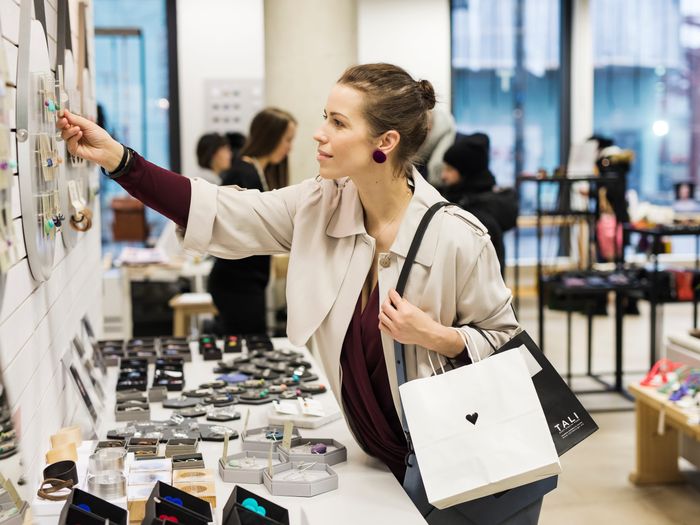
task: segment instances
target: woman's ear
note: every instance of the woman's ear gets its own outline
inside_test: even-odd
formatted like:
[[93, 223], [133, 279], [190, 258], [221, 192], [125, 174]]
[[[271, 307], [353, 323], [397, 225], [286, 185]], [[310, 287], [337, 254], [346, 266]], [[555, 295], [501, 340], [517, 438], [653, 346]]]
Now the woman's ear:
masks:
[[388, 156], [389, 154], [397, 148], [400, 141], [400, 135], [397, 131], [393, 130], [389, 130], [381, 135], [379, 138], [379, 141], [376, 148], [380, 150]]

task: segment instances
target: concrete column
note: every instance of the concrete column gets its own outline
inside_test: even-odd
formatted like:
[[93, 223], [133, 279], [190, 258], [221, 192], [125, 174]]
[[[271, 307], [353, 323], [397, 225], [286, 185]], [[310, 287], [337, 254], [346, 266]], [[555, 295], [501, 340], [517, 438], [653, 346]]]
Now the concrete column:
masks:
[[330, 89], [345, 68], [357, 62], [357, 17], [356, 0], [264, 0], [265, 65], [265, 82], [266, 104], [290, 111], [298, 121], [297, 133], [290, 159], [290, 182], [294, 183], [318, 175], [318, 165], [315, 158], [316, 144], [311, 137], [321, 122], [323, 110]]
[[594, 111], [594, 77], [593, 44], [591, 12], [590, 0], [575, 0], [574, 4], [571, 61], [571, 143], [585, 142], [592, 134], [594, 129], [593, 117]]

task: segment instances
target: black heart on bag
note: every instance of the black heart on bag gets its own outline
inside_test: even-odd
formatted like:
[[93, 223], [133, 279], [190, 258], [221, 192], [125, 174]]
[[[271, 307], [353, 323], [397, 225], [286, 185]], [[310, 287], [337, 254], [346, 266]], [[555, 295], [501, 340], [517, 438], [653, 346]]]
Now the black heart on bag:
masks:
[[474, 425], [475, 425], [478, 418], [478, 414], [479, 413], [475, 412], [472, 414], [467, 414], [466, 416], [466, 420], [467, 420]]

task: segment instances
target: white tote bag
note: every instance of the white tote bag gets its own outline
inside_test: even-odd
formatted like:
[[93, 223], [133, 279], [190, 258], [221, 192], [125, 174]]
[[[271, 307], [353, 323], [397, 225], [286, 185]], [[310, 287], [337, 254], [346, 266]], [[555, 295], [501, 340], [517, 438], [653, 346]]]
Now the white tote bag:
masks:
[[442, 509], [546, 478], [561, 473], [559, 459], [524, 357], [518, 350], [493, 355], [486, 359], [477, 361], [471, 356], [473, 364], [430, 377], [412, 380], [400, 386], [401, 401], [429, 503]]

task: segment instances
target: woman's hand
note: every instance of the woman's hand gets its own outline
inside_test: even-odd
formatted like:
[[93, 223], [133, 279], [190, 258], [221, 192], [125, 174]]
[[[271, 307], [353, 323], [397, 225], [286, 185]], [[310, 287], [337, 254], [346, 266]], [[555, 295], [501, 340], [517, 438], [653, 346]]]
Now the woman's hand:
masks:
[[435, 351], [448, 357], [455, 357], [463, 351], [464, 347], [461, 337], [456, 331], [437, 322], [419, 308], [402, 298], [395, 289], [390, 289], [387, 300], [380, 306], [379, 321], [379, 329], [388, 334], [397, 341], [404, 344], [415, 344]]
[[57, 121], [57, 128], [61, 131], [61, 135], [66, 144], [68, 151], [73, 155], [95, 162], [110, 172], [115, 171], [121, 161], [124, 151], [124, 147], [116, 141], [103, 129], [93, 122], [80, 116], [74, 114], [64, 109], [59, 112], [59, 117]]

